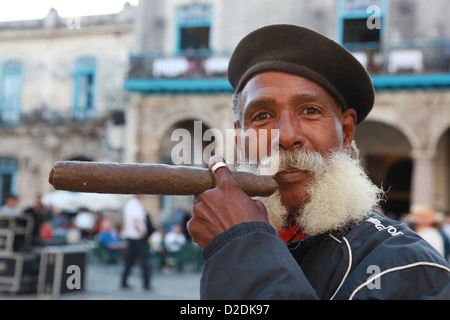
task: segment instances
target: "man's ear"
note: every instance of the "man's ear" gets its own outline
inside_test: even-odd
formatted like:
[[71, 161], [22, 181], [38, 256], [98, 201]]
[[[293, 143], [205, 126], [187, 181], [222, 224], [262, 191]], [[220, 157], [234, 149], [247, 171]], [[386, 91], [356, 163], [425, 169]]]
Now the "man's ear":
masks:
[[341, 118], [342, 129], [343, 139], [343, 151], [347, 152], [350, 150], [352, 142], [354, 137], [357, 118], [357, 115], [355, 109], [350, 108], [348, 109], [342, 113]]

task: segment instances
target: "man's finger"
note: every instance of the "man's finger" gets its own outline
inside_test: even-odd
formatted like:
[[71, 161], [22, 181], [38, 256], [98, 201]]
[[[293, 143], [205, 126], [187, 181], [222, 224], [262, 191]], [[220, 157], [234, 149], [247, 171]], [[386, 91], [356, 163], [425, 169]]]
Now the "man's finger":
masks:
[[231, 172], [226, 164], [224, 159], [220, 156], [215, 155], [210, 158], [209, 163], [209, 167], [213, 174], [215, 182], [215, 186], [227, 180], [232, 181], [237, 184], [237, 183], [231, 173]]

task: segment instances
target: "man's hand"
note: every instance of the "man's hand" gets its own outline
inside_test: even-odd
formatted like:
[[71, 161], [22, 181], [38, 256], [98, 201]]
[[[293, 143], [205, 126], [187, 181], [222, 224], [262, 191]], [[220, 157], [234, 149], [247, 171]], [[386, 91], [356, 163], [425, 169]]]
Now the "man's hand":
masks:
[[[268, 223], [267, 213], [265, 208], [261, 201], [251, 199], [241, 188], [232, 175], [228, 167], [224, 166], [219, 168], [214, 172], [215, 188], [211, 189], [199, 194], [194, 197], [193, 213], [193, 217], [188, 223], [188, 230], [193, 240], [203, 249], [211, 239], [230, 228], [242, 222], [261, 221]], [[211, 169], [215, 164], [224, 160], [218, 156], [214, 156], [210, 158], [209, 168]]]

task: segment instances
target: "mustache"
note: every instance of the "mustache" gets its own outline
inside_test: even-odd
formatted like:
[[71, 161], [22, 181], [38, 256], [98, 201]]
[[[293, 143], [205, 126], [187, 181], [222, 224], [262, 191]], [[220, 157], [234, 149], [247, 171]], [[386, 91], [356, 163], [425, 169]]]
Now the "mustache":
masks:
[[302, 149], [297, 149], [292, 151], [280, 151], [278, 156], [279, 158], [278, 168], [278, 172], [285, 171], [293, 170], [297, 170], [308, 171], [314, 173], [322, 170], [325, 165], [325, 161], [323, 156], [319, 152], [315, 152], [309, 151]]
[[295, 149], [293, 150], [282, 150], [270, 156], [263, 158], [259, 163], [255, 164], [242, 163], [238, 166], [237, 170], [248, 171], [262, 175], [275, 175], [279, 172], [299, 170], [306, 171], [316, 174], [322, 172], [326, 166], [326, 162], [322, 154], [318, 152], [308, 151], [304, 149]]

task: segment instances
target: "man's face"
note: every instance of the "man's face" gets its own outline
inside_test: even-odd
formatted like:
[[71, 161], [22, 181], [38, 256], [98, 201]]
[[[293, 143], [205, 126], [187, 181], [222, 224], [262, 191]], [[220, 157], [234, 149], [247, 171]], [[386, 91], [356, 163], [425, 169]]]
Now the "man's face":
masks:
[[[241, 109], [240, 121], [235, 123], [236, 129], [241, 129], [244, 133], [251, 128], [259, 134], [263, 132], [268, 133], [267, 146], [258, 146], [258, 149], [264, 147], [270, 150], [271, 139], [276, 137], [270, 137], [271, 129], [279, 129], [279, 151], [292, 151], [298, 148], [302, 148], [307, 151], [320, 152], [326, 159], [329, 152], [335, 150], [348, 151], [352, 142], [356, 120], [356, 114], [353, 108], [342, 112], [333, 98], [319, 85], [312, 81], [302, 77], [282, 72], [271, 71], [258, 74], [249, 80], [242, 91], [240, 103]], [[279, 185], [282, 204], [293, 213], [309, 199], [306, 190], [311, 178], [308, 172], [297, 170], [286, 170], [276, 174], [275, 178]], [[247, 147], [238, 134], [238, 145], [244, 153]]]
[[10, 207], [16, 207], [16, 206], [18, 202], [17, 198], [15, 198], [11, 197], [7, 199], [7, 205]]

